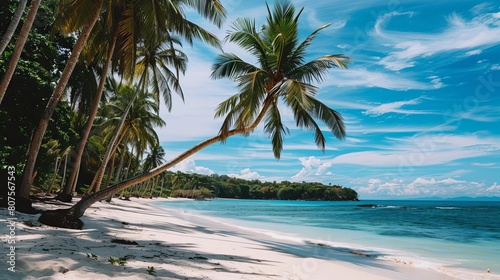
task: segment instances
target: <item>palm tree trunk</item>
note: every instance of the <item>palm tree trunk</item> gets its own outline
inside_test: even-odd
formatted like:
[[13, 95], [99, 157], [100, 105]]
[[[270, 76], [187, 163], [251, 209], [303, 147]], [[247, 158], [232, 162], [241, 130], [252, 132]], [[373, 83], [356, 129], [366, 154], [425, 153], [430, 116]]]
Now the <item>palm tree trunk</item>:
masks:
[[[123, 169], [124, 157], [126, 153], [125, 146], [120, 157], [119, 165], [117, 168], [117, 170], [115, 176], [115, 184], [119, 182], [120, 178], [121, 171], [122, 167]], [[113, 194], [109, 197], [108, 197], [106, 201], [109, 202], [111, 202], [112, 199], [115, 194]]]
[[108, 174], [106, 180], [104, 184], [104, 188], [107, 188], [111, 179], [114, 167], [115, 160], [115, 156], [113, 153], [111, 160], [111, 164], [109, 166], [108, 170]]
[[151, 193], [150, 197], [153, 198], [154, 192], [158, 184], [159, 180], [159, 176], [156, 176], [153, 181], [153, 184], [151, 189]]
[[145, 186], [143, 187], [144, 191], [142, 192], [141, 197], [144, 198], [149, 186], [151, 185], [151, 178], [150, 178], [145, 182]]
[[76, 190], [76, 187], [79, 174], [80, 170], [80, 167], [77, 171], [76, 178], [74, 181], [74, 183], [71, 189], [71, 195], [75, 195], [74, 194]]
[[190, 149], [182, 153], [170, 161], [149, 171], [126, 180], [83, 198], [77, 203], [70, 208], [43, 212], [38, 221], [44, 224], [59, 227], [78, 229], [83, 228], [83, 223], [79, 218], [83, 216], [86, 210], [93, 204], [108, 197], [112, 194], [119, 191], [124, 190], [133, 185], [147, 180], [158, 175], [199, 151], [215, 143], [222, 141], [231, 136], [239, 134], [243, 134], [252, 132], [262, 120], [267, 110], [272, 103], [274, 96], [269, 94], [265, 101], [261, 111], [253, 123], [249, 126], [228, 131], [224, 136], [220, 135], [210, 138], [194, 146]]
[[[110, 142], [100, 167], [94, 178], [92, 185], [94, 185], [94, 181], [98, 189], [102, 181], [104, 175], [104, 171], [109, 160], [110, 159], [111, 151], [116, 144], [121, 131], [122, 131], [127, 117], [133, 103], [139, 94], [140, 91], [138, 86], [134, 95], [127, 106], [122, 115], [117, 129], [117, 133], [115, 133]], [[143, 74], [140, 79], [138, 84], [141, 84], [144, 78]]]
[[115, 28], [114, 34], [109, 47], [105, 63], [101, 74], [101, 78], [98, 86], [97, 93], [93, 102], [88, 118], [86, 125], [81, 135], [81, 138], [78, 144], [77, 149], [77, 155], [75, 160], [74, 167], [71, 173], [63, 192], [65, 194], [71, 194], [72, 187], [76, 182], [76, 175], [79, 170], [84, 150], [97, 113], [104, 89], [105, 82], [108, 74], [112, 58], [116, 45], [118, 34], [118, 28]]
[[[27, 0], [21, 0], [19, 3], [17, 8], [10, 23], [2, 37], [0, 41], [0, 55], [3, 53], [6, 47], [10, 41], [19, 23], [26, 6], [27, 2]], [[1, 104], [1, 99], [0, 102]]]
[[43, 114], [39, 124], [32, 137], [25, 166], [23, 172], [21, 183], [19, 187], [18, 197], [22, 200], [29, 202], [29, 196], [31, 185], [29, 181], [32, 175], [42, 140], [52, 115], [56, 107], [62, 96], [80, 54], [92, 30], [100, 15], [100, 12], [103, 4], [103, 0], [98, 1], [97, 8], [93, 16], [89, 21], [88, 25], [84, 29], [76, 43], [69, 58], [64, 70], [57, 84], [51, 97]]
[[[15, 70], [28, 36], [35, 18], [40, 4], [40, 0], [33, 0], [30, 6], [25, 23], [23, 25], [16, 43], [14, 50], [10, 59], [9, 64], [0, 84], [0, 105], [1, 103]], [[22, 4], [21, 2], [19, 6]]]
[[61, 184], [61, 188], [63, 188], [66, 175], [67, 164], [68, 156], [69, 152], [67, 152], [65, 156], [65, 158], [63, 172]]
[[121, 172], [123, 168], [124, 161], [126, 153], [126, 147], [124, 147], [122, 153], [120, 157], [119, 165], [116, 172], [115, 179], [115, 184], [119, 182], [121, 174]]
[[160, 187], [160, 191], [159, 196], [161, 198], [163, 188], [164, 182], [164, 177], [162, 176]]
[[54, 173], [53, 177], [50, 184], [47, 193], [46, 191], [46, 195], [52, 194], [51, 193], [51, 191], [54, 184], [55, 180], [57, 176], [57, 173], [60, 167], [62, 160], [60, 157], [57, 157], [55, 164]]
[[[117, 143], [113, 146], [110, 146], [113, 144], [109, 142], [108, 146], [107, 151], [101, 164], [89, 188], [87, 189], [86, 194], [88, 194], [94, 191], [95, 189], [95, 192], [99, 191], [107, 164], [107, 162], [105, 162], [106, 156], [108, 162], [111, 157], [111, 156], [115, 154], [116, 150], [125, 137], [126, 135], [126, 129], [123, 129], [120, 134], [120, 129], [125, 128], [121, 126], [123, 126], [124, 125], [120, 126], [113, 138], [114, 139], [119, 137], [120, 138]], [[109, 156], [107, 156], [107, 155], [109, 151]]]

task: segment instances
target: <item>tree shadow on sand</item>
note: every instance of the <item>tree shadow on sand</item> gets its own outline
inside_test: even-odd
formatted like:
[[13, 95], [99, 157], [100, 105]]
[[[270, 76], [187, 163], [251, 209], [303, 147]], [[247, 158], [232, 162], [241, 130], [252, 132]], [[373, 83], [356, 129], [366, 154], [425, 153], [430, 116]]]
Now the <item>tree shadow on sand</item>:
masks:
[[[194, 243], [171, 243], [154, 241], [154, 237], [142, 236], [142, 223], [126, 222], [126, 216], [123, 221], [96, 219], [89, 217], [83, 217], [86, 227], [82, 230], [77, 230], [54, 228], [43, 225], [37, 221], [39, 214], [32, 215], [19, 213], [16, 232], [16, 272], [8, 275], [4, 279], [23, 279], [30, 276], [49, 279], [63, 273], [71, 278], [71, 274], [80, 271], [100, 273], [104, 277], [114, 278], [129, 277], [133, 274], [138, 275], [142, 279], [207, 279], [207, 277], [197, 277], [182, 275], [168, 269], [172, 266], [178, 267], [177, 271], [197, 269], [204, 270], [212, 270], [222, 273], [234, 274], [236, 279], [240, 275], [254, 275], [255, 279], [271, 277], [277, 277], [278, 275], [237, 270], [227, 262], [241, 262], [247, 264], [263, 264], [269, 261], [234, 255], [200, 252]], [[200, 226], [191, 227], [162, 222], [156, 224], [147, 224], [148, 229], [171, 232], [181, 235], [194, 234], [198, 232], [215, 236], [238, 235], [235, 231], [219, 231]], [[120, 239], [127, 240], [121, 237], [115, 237], [121, 233], [131, 233], [141, 237], [126, 241], [136, 242], [138, 245], [113, 243], [112, 240]], [[134, 261], [135, 265], [117, 266], [107, 261], [109, 257], [125, 259], [129, 264]], [[148, 266], [154, 266], [154, 276], [147, 273]], [[136, 267], [144, 262], [144, 267]]]

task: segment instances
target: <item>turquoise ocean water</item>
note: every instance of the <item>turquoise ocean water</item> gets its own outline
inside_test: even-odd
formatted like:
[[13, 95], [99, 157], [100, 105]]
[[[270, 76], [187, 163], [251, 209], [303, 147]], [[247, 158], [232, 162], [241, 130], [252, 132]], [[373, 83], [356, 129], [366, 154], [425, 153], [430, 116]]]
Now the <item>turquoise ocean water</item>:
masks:
[[[213, 216], [229, 219], [232, 224], [269, 232], [276, 238], [299, 240], [306, 242], [319, 243], [335, 248], [361, 250], [381, 259], [406, 262], [416, 266], [452, 270], [456, 268], [485, 273], [486, 269], [491, 269], [491, 276], [500, 275], [500, 202], [470, 201], [425, 201], [385, 200], [353, 202], [300, 201], [232, 200], [217, 199], [208, 201], [180, 201], [161, 203], [162, 207], [171, 207], [198, 214]], [[358, 204], [373, 204], [377, 207], [359, 207]]]

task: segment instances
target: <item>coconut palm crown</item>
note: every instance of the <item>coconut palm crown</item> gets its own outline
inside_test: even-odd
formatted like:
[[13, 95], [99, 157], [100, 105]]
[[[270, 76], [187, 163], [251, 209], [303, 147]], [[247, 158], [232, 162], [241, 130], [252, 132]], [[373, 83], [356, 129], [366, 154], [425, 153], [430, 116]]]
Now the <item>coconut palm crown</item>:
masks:
[[234, 79], [238, 87], [238, 92], [217, 106], [215, 117], [225, 117], [219, 134], [225, 139], [232, 128], [239, 129], [261, 120], [264, 120], [264, 130], [271, 135], [274, 156], [279, 159], [283, 148], [283, 138], [289, 131], [282, 121], [278, 104], [279, 100], [292, 110], [297, 127], [303, 128], [314, 131], [315, 141], [319, 148], [324, 151], [326, 141], [322, 131], [315, 119], [322, 120], [339, 140], [345, 138], [345, 128], [341, 115], [315, 98], [318, 89], [312, 83], [319, 83], [324, 80], [329, 69], [337, 67], [345, 68], [349, 60], [346, 56], [337, 54], [333, 55], [325, 55], [308, 62], [305, 61], [307, 49], [320, 31], [330, 25], [325, 25], [315, 30], [303, 41], [299, 41], [298, 20], [301, 14], [302, 9], [296, 13], [294, 6], [288, 1], [278, 1], [272, 12], [266, 3], [268, 13], [267, 22], [258, 30], [254, 20], [243, 18], [235, 21], [225, 40], [237, 44], [255, 57], [258, 62], [258, 66], [244, 61], [235, 54], [225, 53], [220, 54], [212, 68], [212, 78], [216, 79], [227, 78]]

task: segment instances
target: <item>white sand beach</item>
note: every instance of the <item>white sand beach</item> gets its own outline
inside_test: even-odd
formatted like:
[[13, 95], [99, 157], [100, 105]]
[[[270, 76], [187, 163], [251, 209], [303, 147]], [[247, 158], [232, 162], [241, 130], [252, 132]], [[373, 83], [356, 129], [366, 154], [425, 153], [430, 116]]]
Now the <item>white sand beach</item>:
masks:
[[[414, 267], [408, 264], [386, 261], [343, 250], [325, 253], [321, 246], [273, 238], [257, 231], [250, 231], [210, 218], [158, 207], [151, 203], [162, 200], [167, 201], [173, 199], [135, 199], [130, 201], [114, 200], [110, 203], [97, 203], [89, 208], [82, 219], [85, 224], [83, 230], [74, 230], [54, 228], [42, 225], [37, 220], [39, 215], [29, 215], [17, 213], [15, 255], [15, 272], [9, 271], [8, 256], [2, 253], [2, 279], [225, 279], [361, 279], [365, 280], [392, 279], [461, 279], [433, 270]], [[1, 219], [3, 225], [1, 229], [3, 252], [8, 251], [6, 217], [2, 214]], [[127, 260], [123, 265], [109, 263], [109, 257]], [[37, 203], [35, 207], [49, 209], [63, 206]], [[484, 273], [476, 279], [497, 279], [495, 275]], [[127, 240], [134, 244], [121, 244]]]

